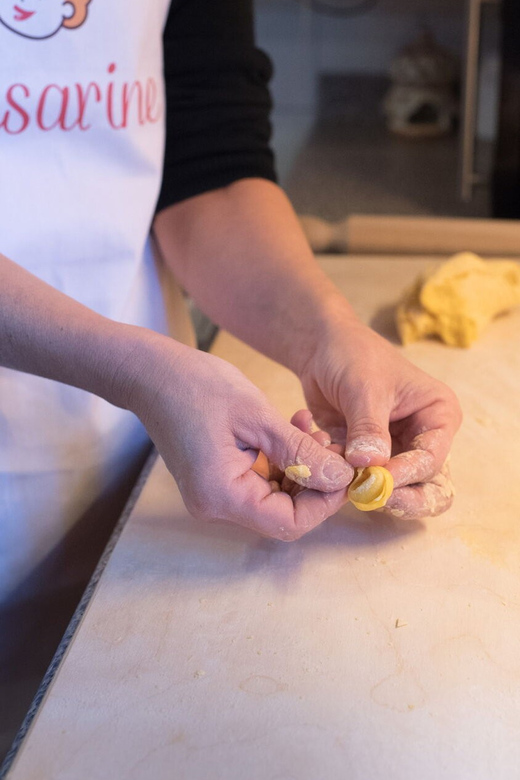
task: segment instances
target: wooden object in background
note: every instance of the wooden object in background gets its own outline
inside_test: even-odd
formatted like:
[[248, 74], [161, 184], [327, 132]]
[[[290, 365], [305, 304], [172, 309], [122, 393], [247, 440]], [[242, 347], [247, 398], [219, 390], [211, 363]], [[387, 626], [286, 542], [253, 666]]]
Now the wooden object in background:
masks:
[[520, 221], [511, 221], [445, 218], [365, 215], [353, 215], [338, 223], [331, 223], [313, 216], [305, 215], [300, 217], [300, 221], [312, 248], [316, 253], [337, 252], [356, 254], [430, 254], [449, 255], [464, 251], [471, 251], [483, 256], [520, 256]]

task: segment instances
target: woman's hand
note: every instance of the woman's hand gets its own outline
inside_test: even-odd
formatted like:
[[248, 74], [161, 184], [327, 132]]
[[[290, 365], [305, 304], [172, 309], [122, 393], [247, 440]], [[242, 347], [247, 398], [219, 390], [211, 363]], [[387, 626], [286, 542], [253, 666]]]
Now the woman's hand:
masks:
[[[240, 371], [221, 359], [183, 346], [157, 334], [150, 334], [144, 359], [141, 353], [134, 363], [141, 369], [128, 381], [126, 406], [136, 413], [143, 422], [176, 481], [190, 513], [201, 519], [230, 521], [253, 529], [266, 536], [289, 541], [300, 537], [337, 511], [343, 503], [346, 489], [353, 476], [353, 469], [341, 456], [324, 448], [310, 436], [284, 420], [267, 399]], [[259, 449], [282, 471], [289, 465], [306, 464], [312, 475], [302, 482], [308, 489], [293, 497], [279, 490], [251, 470]]]
[[461, 423], [461, 410], [455, 395], [447, 386], [423, 372], [408, 361], [385, 340], [367, 327], [351, 319], [347, 324], [334, 327], [323, 344], [305, 364], [300, 375], [308, 405], [319, 427], [328, 432], [332, 441], [344, 446], [346, 460], [354, 466], [384, 465], [393, 473], [395, 489], [386, 507], [393, 515], [409, 519], [436, 515], [446, 510], [452, 503], [453, 491], [446, 464], [453, 437]]

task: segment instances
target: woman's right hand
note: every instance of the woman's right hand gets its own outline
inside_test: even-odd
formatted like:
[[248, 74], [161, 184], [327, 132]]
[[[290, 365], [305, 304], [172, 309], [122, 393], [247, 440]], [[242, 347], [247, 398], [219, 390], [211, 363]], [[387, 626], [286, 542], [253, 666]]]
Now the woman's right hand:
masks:
[[[133, 357], [131, 368], [126, 367], [126, 405], [140, 418], [177, 483], [188, 510], [197, 518], [228, 521], [251, 528], [265, 536], [288, 541], [299, 538], [339, 510], [345, 499], [346, 489], [353, 477], [353, 468], [338, 454], [325, 448], [308, 433], [285, 421], [264, 395], [237, 369], [222, 359], [184, 346], [168, 338], [149, 333], [145, 349]], [[293, 496], [278, 490], [251, 469], [259, 449], [282, 471], [289, 465], [305, 464], [312, 474], [301, 482], [307, 489]]]

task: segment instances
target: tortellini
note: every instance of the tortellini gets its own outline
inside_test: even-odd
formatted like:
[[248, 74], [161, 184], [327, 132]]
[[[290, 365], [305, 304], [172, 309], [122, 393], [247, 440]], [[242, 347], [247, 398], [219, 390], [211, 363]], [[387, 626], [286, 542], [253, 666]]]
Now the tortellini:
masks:
[[383, 507], [392, 493], [393, 489], [393, 478], [391, 473], [383, 467], [379, 466], [370, 466], [363, 468], [358, 468], [354, 479], [350, 485], [348, 491], [348, 497], [352, 504], [358, 509], [362, 511], [369, 511]]

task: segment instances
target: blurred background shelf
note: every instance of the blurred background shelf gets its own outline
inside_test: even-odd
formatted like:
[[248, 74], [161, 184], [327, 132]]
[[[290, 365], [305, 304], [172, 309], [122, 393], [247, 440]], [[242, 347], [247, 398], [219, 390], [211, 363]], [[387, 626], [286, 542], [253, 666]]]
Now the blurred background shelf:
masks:
[[[462, 202], [458, 190], [458, 167], [459, 145], [456, 135], [417, 141], [400, 138], [389, 133], [384, 124], [381, 105], [389, 83], [385, 77], [370, 74], [348, 75], [331, 74], [320, 77], [318, 87], [319, 97], [315, 122], [293, 160], [290, 169], [282, 172], [285, 188], [297, 211], [316, 215], [329, 220], [339, 220], [348, 213], [414, 215], [448, 215], [456, 217], [487, 217], [490, 213], [490, 197], [488, 189], [480, 188], [471, 203]], [[488, 141], [479, 148], [485, 165], [489, 165], [494, 148]]]
[[[362, 6], [366, 11], [342, 15], [318, 12], [315, 0], [256, 0], [257, 44], [271, 56], [275, 71], [272, 87], [274, 101], [273, 122], [273, 143], [277, 156], [280, 180], [298, 211], [337, 221], [352, 213], [470, 217], [515, 216], [499, 212], [504, 208], [492, 187], [502, 186], [497, 175], [497, 147], [513, 136], [498, 107], [499, 97], [511, 60], [502, 31], [502, 16], [509, 23], [513, 0], [375, 0]], [[460, 118], [474, 114], [474, 134], [470, 142], [475, 149], [475, 171], [484, 184], [475, 188], [471, 201], [462, 200], [462, 140], [473, 128], [457, 123], [452, 134], [443, 138], [406, 142], [387, 131], [382, 105], [390, 83], [390, 67], [396, 56], [426, 28], [440, 45], [452, 53], [458, 65], [457, 89]], [[470, 27], [479, 46], [475, 63], [476, 97], [470, 111], [463, 111], [469, 97], [464, 89], [470, 60]], [[507, 166], [509, 180], [515, 180], [515, 165], [520, 162], [513, 159], [509, 144]], [[354, 7], [357, 0], [324, 0], [338, 8]], [[475, 35], [474, 19], [477, 6], [478, 28]], [[520, 28], [515, 33], [520, 40]]]

